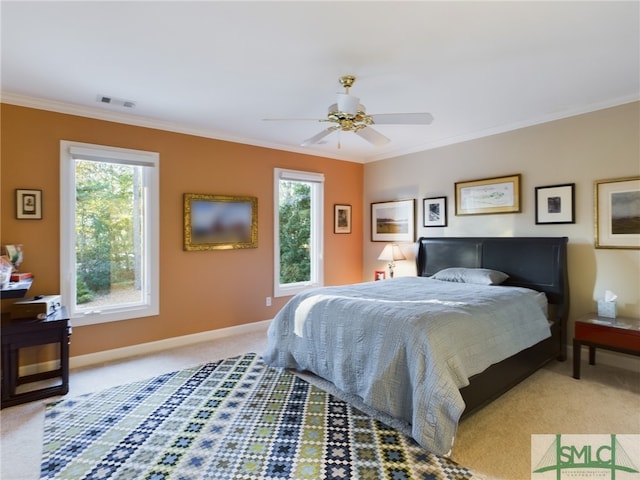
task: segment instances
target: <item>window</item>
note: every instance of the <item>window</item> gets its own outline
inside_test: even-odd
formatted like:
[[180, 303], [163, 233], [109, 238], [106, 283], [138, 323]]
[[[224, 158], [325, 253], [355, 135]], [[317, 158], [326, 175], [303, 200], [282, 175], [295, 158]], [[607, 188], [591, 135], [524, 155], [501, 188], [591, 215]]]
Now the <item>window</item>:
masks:
[[61, 141], [61, 290], [62, 300], [75, 324], [84, 325], [156, 315], [159, 313], [159, 154], [104, 146]]
[[274, 297], [292, 295], [308, 288], [323, 285], [323, 188], [324, 178], [322, 174], [289, 170], [275, 169], [274, 176], [274, 273]]

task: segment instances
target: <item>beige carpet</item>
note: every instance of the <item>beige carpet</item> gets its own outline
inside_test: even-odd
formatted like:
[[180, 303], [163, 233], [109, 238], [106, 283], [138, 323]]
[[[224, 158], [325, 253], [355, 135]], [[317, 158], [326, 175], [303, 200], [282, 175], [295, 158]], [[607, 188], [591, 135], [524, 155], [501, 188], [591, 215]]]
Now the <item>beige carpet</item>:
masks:
[[591, 366], [583, 364], [581, 381], [573, 379], [571, 361], [562, 363], [556, 362], [539, 371], [495, 401], [460, 423], [453, 452], [453, 458], [460, 463], [493, 479], [517, 480], [531, 478], [531, 465], [530, 450], [532, 434], [640, 434], [640, 372], [633, 372], [603, 365]]
[[[572, 379], [570, 362], [553, 364], [537, 373], [496, 401], [462, 422], [459, 428], [452, 456], [457, 462], [490, 479], [531, 479], [530, 456], [531, 433], [640, 433], [640, 373], [599, 365], [594, 367], [583, 365], [582, 380]], [[166, 351], [161, 353], [72, 371], [70, 396], [79, 395], [232, 356], [251, 351], [261, 353], [266, 345], [264, 330], [255, 333]], [[44, 404], [51, 400], [43, 400], [2, 410], [0, 417], [1, 439], [0, 476], [1, 480], [34, 480], [39, 478], [44, 416]]]

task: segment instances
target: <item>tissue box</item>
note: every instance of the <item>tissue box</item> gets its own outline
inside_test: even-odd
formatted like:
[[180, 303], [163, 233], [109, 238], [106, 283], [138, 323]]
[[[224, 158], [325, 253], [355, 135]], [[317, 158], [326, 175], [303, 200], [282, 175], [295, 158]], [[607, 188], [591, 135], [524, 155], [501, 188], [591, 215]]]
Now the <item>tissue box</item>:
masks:
[[616, 318], [616, 302], [612, 301], [598, 300], [597, 303], [597, 312], [599, 316], [610, 318]]

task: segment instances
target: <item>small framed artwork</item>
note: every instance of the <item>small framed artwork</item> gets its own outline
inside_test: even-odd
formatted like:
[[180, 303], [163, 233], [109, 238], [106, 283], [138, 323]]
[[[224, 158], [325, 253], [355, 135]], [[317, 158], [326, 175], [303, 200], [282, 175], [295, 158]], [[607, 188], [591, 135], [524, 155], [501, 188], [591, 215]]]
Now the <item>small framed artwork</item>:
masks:
[[575, 183], [567, 184], [535, 187], [535, 224], [568, 224], [575, 223]]
[[472, 215], [506, 213], [516, 213], [520, 212], [520, 174], [455, 183], [456, 201], [456, 215]]
[[188, 251], [257, 248], [258, 229], [257, 224], [257, 198], [250, 196], [239, 196], [192, 194], [186, 193], [184, 197], [184, 250]]
[[442, 227], [447, 226], [447, 197], [433, 197], [423, 199], [423, 227]]
[[630, 249], [640, 249], [640, 176], [596, 181], [594, 186], [595, 210], [595, 248]]
[[371, 204], [371, 237], [372, 241], [390, 242], [411, 242], [415, 241], [415, 200], [410, 199], [408, 200], [377, 202]]
[[16, 189], [16, 219], [35, 219], [37, 220], [42, 219], [42, 190], [38, 190]]
[[351, 234], [351, 205], [335, 204], [334, 207], [334, 233], [339, 234]]
[[386, 274], [384, 270], [375, 270], [374, 273], [374, 281], [383, 280], [386, 278]]

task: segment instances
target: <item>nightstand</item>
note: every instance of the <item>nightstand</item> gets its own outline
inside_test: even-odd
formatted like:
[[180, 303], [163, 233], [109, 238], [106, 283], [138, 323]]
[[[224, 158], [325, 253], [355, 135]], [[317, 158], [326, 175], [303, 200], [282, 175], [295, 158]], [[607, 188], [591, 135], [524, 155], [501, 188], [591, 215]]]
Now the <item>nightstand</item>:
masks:
[[573, 378], [580, 379], [581, 346], [586, 344], [589, 348], [589, 365], [595, 365], [596, 348], [601, 348], [622, 353], [640, 356], [640, 319], [619, 316], [615, 318], [600, 317], [595, 313], [590, 313], [575, 320], [575, 333], [573, 343]]
[[[1, 408], [20, 404], [56, 395], [63, 395], [69, 392], [69, 343], [71, 332], [71, 327], [66, 309], [62, 308], [45, 319], [11, 319], [8, 314], [3, 314], [1, 327], [2, 365], [2, 379]], [[48, 344], [59, 344], [59, 367], [52, 370], [24, 376], [20, 376], [19, 369], [19, 353], [20, 349], [33, 346], [47, 345]], [[29, 390], [21, 393], [16, 392], [19, 386], [59, 377], [59, 385], [51, 386]]]

